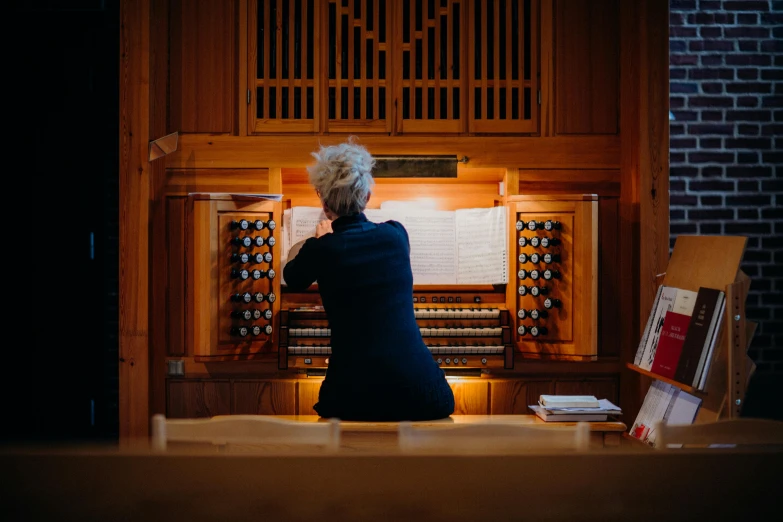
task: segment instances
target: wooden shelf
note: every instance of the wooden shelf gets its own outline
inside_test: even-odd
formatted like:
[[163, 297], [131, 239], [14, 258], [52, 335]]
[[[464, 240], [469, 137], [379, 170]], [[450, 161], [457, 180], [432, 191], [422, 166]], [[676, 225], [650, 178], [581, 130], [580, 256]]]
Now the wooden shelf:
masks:
[[631, 363], [626, 363], [626, 367], [643, 375], [656, 379], [681, 389], [693, 395], [702, 396], [702, 397], [707, 395], [706, 391], [699, 390], [693, 387], [654, 373], [643, 369]]

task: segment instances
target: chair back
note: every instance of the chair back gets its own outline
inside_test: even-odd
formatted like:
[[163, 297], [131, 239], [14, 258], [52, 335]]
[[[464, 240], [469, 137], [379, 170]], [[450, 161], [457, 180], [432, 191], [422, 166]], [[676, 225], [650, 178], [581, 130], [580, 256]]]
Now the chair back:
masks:
[[514, 423], [490, 422], [485, 423], [417, 426], [408, 421], [399, 423], [398, 434], [399, 445], [402, 452], [450, 453], [471, 454], [503, 454], [547, 450], [566, 450], [585, 451], [589, 448], [590, 429], [587, 422], [580, 422], [573, 426], [530, 425]]
[[153, 451], [166, 451], [168, 442], [208, 443], [218, 446], [239, 445], [262, 446], [274, 446], [278, 448], [297, 448], [306, 447], [321, 448], [327, 451], [336, 451], [340, 444], [340, 423], [338, 418], [315, 422], [305, 422], [260, 415], [223, 415], [210, 418], [188, 419], [170, 419], [160, 414], [152, 416], [152, 437], [151, 442]]
[[762, 419], [741, 418], [686, 425], [671, 425], [660, 422], [656, 425], [657, 436], [655, 449], [670, 449], [670, 446], [679, 447], [739, 446], [783, 446], [783, 422], [774, 420]]

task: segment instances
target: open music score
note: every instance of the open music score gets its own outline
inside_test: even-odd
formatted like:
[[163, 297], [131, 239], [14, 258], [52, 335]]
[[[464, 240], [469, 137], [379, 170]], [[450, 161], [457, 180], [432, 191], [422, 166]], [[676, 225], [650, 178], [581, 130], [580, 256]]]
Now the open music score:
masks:
[[[384, 209], [385, 202], [380, 209], [366, 209], [365, 214], [369, 220], [378, 223], [391, 220], [400, 222], [408, 233], [411, 250], [410, 258], [415, 285], [490, 284], [504, 284], [508, 282], [507, 213], [505, 207], [475, 208], [451, 211], [416, 208], [409, 205], [390, 205]], [[293, 207], [284, 212], [283, 226], [284, 242], [283, 249], [286, 253], [297, 243], [314, 235], [316, 225], [325, 217], [320, 207]]]

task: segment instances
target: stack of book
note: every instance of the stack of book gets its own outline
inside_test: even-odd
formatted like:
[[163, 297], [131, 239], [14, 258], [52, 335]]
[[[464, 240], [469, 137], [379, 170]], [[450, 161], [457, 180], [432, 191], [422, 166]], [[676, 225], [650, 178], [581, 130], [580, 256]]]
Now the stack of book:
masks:
[[725, 308], [725, 293], [717, 289], [701, 287], [696, 291], [661, 285], [658, 289], [655, 301], [634, 359], [634, 364], [642, 369], [700, 390], [705, 387], [716, 344], [718, 340]]
[[591, 421], [607, 421], [610, 416], [616, 416], [622, 413], [620, 408], [606, 399], [598, 399], [594, 396], [576, 395], [541, 395], [537, 405], [530, 405], [529, 408], [534, 411], [537, 416], [546, 422], [568, 422]]
[[659, 421], [667, 424], [693, 424], [702, 403], [701, 399], [686, 392], [677, 387], [659, 380], [655, 380], [650, 387], [635, 421], [630, 428], [629, 435], [655, 448], [657, 434], [654, 428]]

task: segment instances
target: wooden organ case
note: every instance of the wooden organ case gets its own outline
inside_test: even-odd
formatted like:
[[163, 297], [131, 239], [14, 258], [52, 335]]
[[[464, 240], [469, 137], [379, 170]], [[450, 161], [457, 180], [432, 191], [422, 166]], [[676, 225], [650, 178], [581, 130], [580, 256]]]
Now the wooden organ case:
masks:
[[278, 231], [280, 203], [243, 196], [196, 194], [188, 198], [189, 249], [186, 256], [190, 263], [188, 267], [188, 287], [193, 293], [188, 302], [189, 327], [187, 340], [197, 360], [214, 360], [252, 357], [270, 353], [274, 348], [275, 321], [278, 309], [277, 297], [279, 293], [278, 274], [280, 270]]
[[[122, 220], [120, 243], [128, 247], [120, 259], [120, 383], [122, 436], [145, 435], [151, 412], [190, 418], [220, 414], [312, 414], [329, 348], [327, 330], [316, 287], [295, 294], [281, 285], [283, 208], [319, 205], [304, 169], [319, 146], [339, 143], [352, 134], [375, 155], [454, 156], [460, 159], [457, 178], [377, 179], [370, 204], [430, 197], [442, 211], [503, 206], [507, 213], [508, 283], [501, 285], [416, 286], [412, 298], [421, 332], [436, 361], [450, 372], [459, 414], [527, 413], [540, 393], [595, 394], [619, 403], [632, 419], [641, 401], [633, 375], [624, 369], [639, 339], [639, 309], [649, 310], [668, 249], [667, 133], [668, 65], [666, 2], [603, 0], [215, 0], [168, 2], [122, 2], [123, 33], [121, 112], [130, 120], [121, 130], [121, 204], [128, 219]], [[155, 161], [147, 159], [148, 141], [178, 131], [178, 149]], [[261, 193], [284, 195], [282, 203], [249, 197]], [[263, 246], [242, 244], [244, 236], [263, 238]]]

